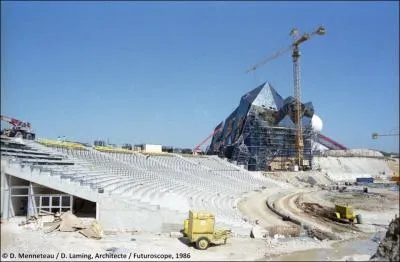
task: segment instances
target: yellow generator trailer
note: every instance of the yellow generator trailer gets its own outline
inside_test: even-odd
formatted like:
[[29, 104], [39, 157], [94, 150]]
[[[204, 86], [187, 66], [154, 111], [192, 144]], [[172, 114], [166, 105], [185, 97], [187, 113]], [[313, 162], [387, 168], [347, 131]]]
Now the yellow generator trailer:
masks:
[[214, 229], [215, 223], [215, 216], [209, 212], [201, 211], [189, 211], [189, 218], [184, 221], [184, 227], [183, 234], [188, 238], [190, 243], [195, 245], [197, 249], [204, 250], [209, 247], [210, 243], [215, 244], [226, 244], [227, 240], [231, 233], [231, 230], [221, 229]]
[[343, 222], [347, 222], [354, 223], [356, 220], [358, 224], [361, 224], [361, 215], [356, 215], [354, 212], [352, 207], [348, 205], [337, 205], [336, 203], [335, 208], [335, 218], [340, 221]]

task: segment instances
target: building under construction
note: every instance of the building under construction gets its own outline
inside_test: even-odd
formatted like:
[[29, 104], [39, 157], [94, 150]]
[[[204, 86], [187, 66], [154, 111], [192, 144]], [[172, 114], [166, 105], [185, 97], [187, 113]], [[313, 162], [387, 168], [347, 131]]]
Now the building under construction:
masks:
[[[295, 113], [296, 100], [291, 96], [283, 99], [269, 83], [264, 83], [253, 90], [242, 96], [239, 106], [233, 111], [225, 121], [220, 123], [215, 129], [215, 132], [208, 150], [208, 154], [217, 154], [227, 158], [248, 169], [253, 171], [277, 169], [287, 169], [292, 168], [295, 164], [296, 150], [296, 136]], [[303, 151], [303, 166], [307, 166], [311, 168], [312, 158], [312, 142], [314, 134], [311, 124], [311, 119], [314, 114], [314, 110], [312, 102], [301, 104], [301, 117], [304, 146]]]

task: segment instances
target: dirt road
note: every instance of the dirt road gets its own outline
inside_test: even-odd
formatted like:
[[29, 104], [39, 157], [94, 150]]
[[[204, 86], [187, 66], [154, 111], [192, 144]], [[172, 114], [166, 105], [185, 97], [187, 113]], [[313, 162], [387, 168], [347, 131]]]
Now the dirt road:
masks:
[[285, 225], [289, 223], [281, 220], [283, 219], [273, 212], [267, 207], [266, 202], [269, 197], [274, 194], [278, 192], [278, 190], [265, 190], [261, 192], [253, 192], [242, 198], [238, 205], [239, 210], [244, 214], [252, 219], [253, 221], [258, 220], [260, 224], [260, 226], [264, 227], [268, 227], [278, 225]]
[[[377, 193], [363, 194], [358, 198], [352, 196], [348, 203], [353, 204], [356, 211], [362, 215], [364, 220], [363, 225], [354, 225], [344, 224], [332, 221], [330, 218], [324, 217], [304, 211], [302, 203], [307, 202], [333, 208], [338, 198], [346, 197], [346, 193], [333, 192], [316, 188], [302, 188], [300, 189], [286, 189], [285, 191], [281, 189], [273, 189], [268, 191], [258, 192], [254, 192], [250, 194], [239, 203], [239, 208], [241, 212], [252, 219], [257, 219], [262, 227], [269, 229], [274, 226], [277, 227], [293, 226], [292, 222], [283, 221], [281, 217], [269, 210], [265, 203], [268, 199], [272, 200], [275, 207], [278, 211], [299, 221], [308, 228], [313, 228], [320, 233], [325, 232], [327, 237], [334, 239], [339, 239], [360, 238], [365, 237], [365, 233], [371, 233], [383, 230], [385, 225], [398, 212], [398, 195], [396, 198], [396, 192], [387, 192], [387, 189], [372, 189], [373, 192], [383, 191], [387, 193], [380, 195]], [[379, 208], [375, 207], [379, 203]]]

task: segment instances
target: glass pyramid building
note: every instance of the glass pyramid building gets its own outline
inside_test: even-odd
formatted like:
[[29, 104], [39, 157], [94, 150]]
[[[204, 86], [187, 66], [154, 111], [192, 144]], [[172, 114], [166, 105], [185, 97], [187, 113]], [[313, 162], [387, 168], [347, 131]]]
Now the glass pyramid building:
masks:
[[[280, 161], [283, 169], [288, 169], [296, 154], [295, 142], [296, 132], [294, 119], [295, 115], [295, 104], [296, 100], [292, 97], [282, 98], [272, 86], [267, 81], [256, 88], [242, 96], [238, 107], [222, 122], [214, 130], [220, 129], [213, 137], [207, 153], [210, 154], [217, 154], [222, 157], [225, 157], [250, 170], [257, 171], [271, 169], [271, 163]], [[305, 165], [311, 166], [311, 141], [313, 134], [311, 127], [311, 119], [314, 113], [313, 105], [310, 101], [309, 103], [302, 104], [302, 117]]]

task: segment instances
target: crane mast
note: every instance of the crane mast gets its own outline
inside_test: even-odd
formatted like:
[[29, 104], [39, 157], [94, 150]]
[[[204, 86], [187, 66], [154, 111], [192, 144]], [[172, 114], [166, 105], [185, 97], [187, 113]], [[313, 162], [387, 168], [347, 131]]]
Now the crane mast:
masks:
[[304, 144], [303, 142], [301, 116], [301, 97], [300, 74], [300, 65], [299, 61], [300, 55], [298, 45], [294, 45], [293, 50], [292, 56], [293, 60], [293, 64], [294, 86], [294, 92], [296, 101], [295, 106], [296, 106], [295, 111], [296, 136], [296, 154], [297, 158], [296, 158], [298, 166], [302, 166], [303, 154]]
[[274, 59], [278, 57], [287, 51], [292, 49], [293, 73], [294, 87], [295, 105], [294, 120], [296, 127], [296, 161], [299, 167], [303, 167], [303, 154], [304, 146], [303, 137], [301, 115], [302, 117], [301, 102], [301, 96], [300, 73], [300, 51], [299, 46], [304, 42], [310, 39], [315, 35], [325, 35], [325, 29], [322, 25], [315, 30], [315, 31], [310, 34], [309, 33], [305, 33], [300, 36], [298, 30], [294, 28], [290, 33], [293, 39], [292, 45], [277, 52], [257, 64], [252, 66], [247, 72], [253, 71], [255, 70], [269, 61]]

